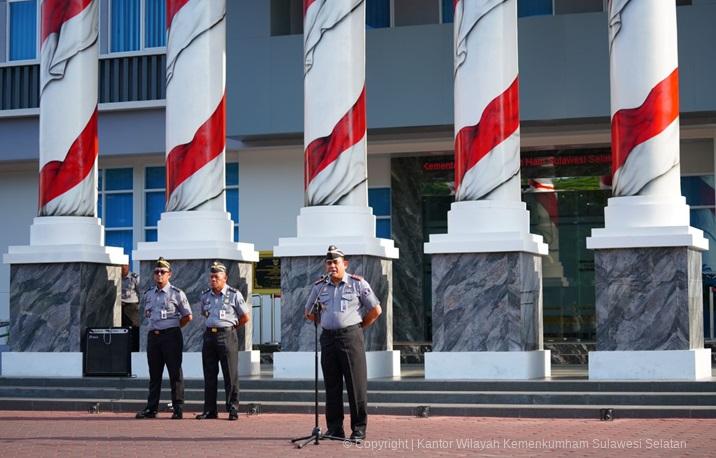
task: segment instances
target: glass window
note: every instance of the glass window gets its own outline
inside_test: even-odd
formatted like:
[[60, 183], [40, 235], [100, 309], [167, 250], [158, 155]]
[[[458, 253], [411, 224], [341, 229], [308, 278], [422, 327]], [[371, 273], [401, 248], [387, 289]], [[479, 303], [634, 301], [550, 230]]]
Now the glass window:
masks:
[[130, 230], [121, 230], [119, 231], [107, 231], [105, 237], [105, 242], [107, 246], [120, 247], [124, 249], [124, 253], [131, 257], [131, 253], [133, 248], [132, 231]]
[[385, 28], [390, 26], [390, 4], [389, 0], [367, 0], [366, 5], [366, 28]]
[[165, 210], [166, 198], [165, 192], [166, 180], [165, 182], [166, 171], [164, 166], [151, 166], [144, 169], [145, 176], [144, 209], [144, 240], [148, 242], [157, 241], [157, 224], [160, 218], [161, 214]]
[[166, 183], [165, 167], [161, 166], [155, 167], [149, 167], [145, 168], [145, 189], [165, 189]]
[[235, 186], [239, 184], [239, 167], [238, 163], [226, 163], [226, 186]]
[[369, 206], [372, 207], [374, 215], [379, 216], [391, 216], [390, 205], [390, 188], [370, 188], [368, 192], [369, 202]]
[[390, 239], [391, 237], [391, 223], [390, 219], [376, 219], [376, 237]]
[[384, 188], [369, 188], [368, 193], [369, 206], [373, 209], [373, 212], [376, 217], [376, 237], [383, 238], [391, 238], [391, 189], [386, 187]]
[[716, 272], [716, 209], [712, 208], [702, 208], [698, 209], [691, 209], [690, 214], [690, 224], [694, 227], [701, 229], [704, 233], [704, 237], [708, 239], [709, 243], [709, 250], [702, 253], [702, 266], [703, 274], [713, 276]]
[[226, 189], [226, 203], [227, 211], [229, 211], [232, 219], [234, 223], [238, 223], [239, 219], [239, 210], [238, 189]]
[[604, 5], [603, 0], [582, 0], [578, 1], [570, 0], [554, 0], [554, 14], [572, 14], [577, 13], [600, 12], [604, 10]]
[[454, 0], [442, 0], [442, 23], [452, 23], [454, 20]]
[[133, 168], [120, 168], [118, 169], [104, 169], [99, 171], [98, 180], [98, 214], [101, 219], [105, 229], [105, 244], [109, 246], [122, 247], [131, 260], [131, 252], [133, 248]]
[[106, 194], [105, 199], [106, 216], [104, 220], [106, 228], [127, 227], [132, 227], [132, 193], [113, 193], [111, 194]]
[[536, 16], [543, 15], [552, 15], [552, 0], [518, 0], [518, 17]]
[[165, 208], [165, 192], [163, 191], [145, 192], [145, 226], [156, 226], [161, 214]]
[[226, 163], [226, 188], [225, 192], [226, 200], [226, 205], [227, 211], [231, 214], [231, 218], [234, 224], [234, 241], [238, 243], [239, 209], [239, 164], [236, 162]]
[[681, 183], [682, 193], [686, 199], [688, 205], [693, 206], [712, 206], [716, 205], [715, 198], [716, 198], [714, 186], [714, 175], [707, 175], [705, 176], [685, 176], [681, 178]]
[[166, 0], [145, 0], [145, 31], [144, 44], [145, 48], [162, 47], [166, 46]]
[[111, 52], [118, 52], [135, 51], [140, 49], [140, 0], [111, 0], [111, 34], [110, 38], [111, 48]]
[[105, 171], [106, 179], [105, 190], [131, 190], [133, 187], [133, 170], [130, 168], [125, 168], [123, 169], [109, 169]]
[[271, 35], [274, 36], [298, 34], [303, 34], [303, 0], [271, 0]]
[[23, 1], [14, 1], [9, 3], [8, 37], [9, 41], [9, 60], [24, 60], [36, 58], [37, 38], [37, 4], [36, 0], [25, 0]]
[[439, 23], [439, 3], [435, 0], [394, 0], [394, 22], [395, 26], [405, 26], [427, 24], [435, 24]]
[[157, 241], [157, 230], [155, 229], [149, 229], [145, 230], [145, 241], [149, 242], [153, 242]]

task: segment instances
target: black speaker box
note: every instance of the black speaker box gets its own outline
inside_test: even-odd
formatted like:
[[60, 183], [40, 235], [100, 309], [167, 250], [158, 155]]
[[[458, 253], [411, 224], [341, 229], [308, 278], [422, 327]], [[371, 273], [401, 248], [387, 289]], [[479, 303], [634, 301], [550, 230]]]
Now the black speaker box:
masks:
[[87, 328], [85, 336], [85, 350], [83, 356], [83, 376], [114, 376], [131, 377], [131, 328], [114, 327], [112, 328]]

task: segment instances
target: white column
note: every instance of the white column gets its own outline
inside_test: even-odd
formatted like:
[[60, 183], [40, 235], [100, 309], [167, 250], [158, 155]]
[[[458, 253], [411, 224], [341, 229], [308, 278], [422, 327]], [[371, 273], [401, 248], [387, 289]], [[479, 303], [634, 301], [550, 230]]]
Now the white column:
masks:
[[158, 223], [158, 242], [139, 243], [134, 255], [137, 260], [150, 260], [162, 256], [169, 259], [227, 259], [241, 261], [258, 261], [258, 255], [252, 244], [233, 242], [233, 222], [225, 206], [225, 179], [226, 109], [225, 105], [226, 59], [226, 0], [167, 0], [167, 26], [168, 32], [166, 82], [166, 154], [167, 198], [166, 209]]
[[[324, 255], [327, 245], [336, 244], [347, 254], [361, 254], [389, 258], [398, 258], [398, 251], [391, 240], [375, 238], [375, 217], [367, 203], [366, 107], [365, 66], [365, 0], [306, 0], [304, 4], [304, 127], [304, 159], [305, 207], [301, 209], [298, 217], [296, 238], [281, 238], [273, 251], [276, 256], [305, 256]], [[336, 222], [340, 222], [340, 231], [336, 230]]]
[[[365, 54], [365, 0], [304, 0], [304, 169], [305, 203], [297, 218], [297, 236], [279, 239], [273, 255], [283, 258], [313, 257], [324, 256], [329, 245], [338, 245], [348, 257], [359, 255], [373, 257], [372, 261], [398, 258], [398, 250], [391, 239], [376, 238], [376, 219], [368, 205], [367, 180]], [[311, 378], [313, 374], [313, 353], [301, 351], [274, 353], [274, 378]], [[367, 352], [368, 378], [399, 375], [399, 352], [393, 351], [390, 339], [386, 351]], [[289, 269], [290, 261], [282, 265], [282, 289], [294, 289], [297, 279], [304, 279], [308, 273], [301, 268]], [[384, 307], [383, 321], [373, 326], [391, 326], [390, 300]], [[301, 312], [289, 318], [295, 321], [294, 329], [301, 329], [305, 324]], [[296, 335], [282, 335], [283, 343], [300, 338], [300, 332]], [[290, 327], [284, 319], [282, 328]]]
[[[689, 208], [680, 190], [679, 113], [679, 84], [676, 7], [674, 2], [643, 0], [612, 0], [608, 5], [609, 30], [613, 195], [605, 209], [605, 229], [592, 229], [592, 236], [587, 239], [587, 248], [596, 250], [677, 247], [705, 251], [709, 247], [702, 231], [690, 226]], [[623, 346], [617, 350], [589, 352], [589, 379], [642, 379], [655, 380], [707, 378], [711, 376], [710, 350], [701, 348], [637, 351]], [[637, 284], [624, 290], [626, 298], [620, 305], [610, 296], [601, 303], [597, 299], [598, 326], [613, 326], [617, 319], [627, 320], [645, 299]], [[690, 322], [702, 323], [694, 318], [702, 313], [701, 305], [687, 304], [673, 296], [668, 303], [648, 303], [650, 309], [684, 307]], [[688, 267], [683, 281], [687, 294], [701, 294], [700, 267], [695, 271]], [[648, 274], [650, 282], [658, 272], [624, 272], [627, 281]], [[631, 258], [639, 250], [623, 250], [624, 265], [630, 265]], [[611, 266], [603, 266], [597, 272], [597, 285]], [[703, 333], [699, 325], [688, 333]], [[658, 323], [663, 326], [674, 326], [674, 323]]]
[[97, 130], [98, 69], [98, 16], [99, 0], [84, 2], [66, 2], [55, 0], [44, 0], [41, 5], [40, 97], [39, 184], [38, 216], [30, 227], [30, 246], [11, 246], [4, 258], [5, 263], [86, 262], [112, 264], [127, 263], [127, 257], [121, 248], [104, 247], [104, 230], [97, 216], [97, 159], [99, 150]]
[[708, 250], [708, 243], [701, 231], [689, 226], [689, 209], [680, 191], [679, 139], [679, 93], [676, 9], [674, 2], [653, 2], [649, 0], [615, 0], [609, 3], [610, 89], [611, 94], [613, 195], [605, 211], [605, 229], [593, 229], [586, 246], [593, 249], [643, 247], [688, 246], [700, 250]]
[[[439, 325], [453, 333], [458, 322], [439, 323], [452, 308], [465, 307], [474, 313], [494, 304], [488, 304], [478, 286], [453, 276], [439, 277], [435, 269], [436, 263], [444, 263], [446, 254], [474, 254], [476, 263], [484, 253], [524, 253], [531, 256], [548, 254], [541, 236], [529, 233], [529, 214], [521, 198], [517, 0], [456, 0], [454, 7], [454, 52], [455, 186], [456, 200], [448, 214], [448, 234], [433, 234], [424, 246], [425, 253], [433, 254], [433, 292], [438, 285], [453, 292], [441, 295], [442, 299], [433, 298], [433, 331], [437, 334]], [[473, 351], [475, 335], [464, 337], [459, 345], [435, 349], [425, 356], [425, 376], [429, 379], [519, 379], [542, 378], [550, 375], [549, 351], [542, 350], [541, 337], [537, 349], [508, 351], [490, 351], [494, 341], [483, 351]], [[502, 290], [518, 287], [523, 291], [529, 283], [529, 289], [538, 304], [536, 313], [541, 313], [541, 271], [520, 275], [514, 284], [494, 285]], [[541, 320], [531, 316], [517, 325], [497, 325], [501, 329], [508, 329], [519, 334], [521, 327], [542, 334]], [[466, 286], [475, 290], [465, 293]]]
[[520, 146], [518, 53], [516, 0], [477, 0], [473, 1], [459, 0], [455, 4], [454, 43], [455, 175], [456, 200], [448, 214], [448, 233], [431, 235], [430, 242], [425, 244], [425, 253], [496, 252], [519, 251], [537, 254], [547, 254], [547, 248], [541, 237], [529, 233], [529, 215], [521, 199], [520, 180]]

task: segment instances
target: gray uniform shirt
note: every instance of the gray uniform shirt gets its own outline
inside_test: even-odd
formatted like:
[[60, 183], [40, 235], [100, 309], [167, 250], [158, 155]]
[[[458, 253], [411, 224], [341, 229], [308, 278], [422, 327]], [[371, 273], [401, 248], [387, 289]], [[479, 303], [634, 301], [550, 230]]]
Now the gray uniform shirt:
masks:
[[206, 326], [219, 328], [232, 327], [237, 325], [241, 316], [249, 314], [249, 310], [240, 291], [226, 285], [218, 295], [210, 289], [203, 291], [200, 298], [202, 316], [206, 318]]
[[129, 272], [127, 276], [122, 278], [122, 291], [121, 302], [131, 304], [138, 304], [140, 301], [139, 278], [138, 274], [133, 272]]
[[337, 286], [333, 284], [329, 276], [315, 282], [308, 298], [305, 308], [306, 313], [310, 312], [317, 297], [322, 306], [320, 326], [325, 329], [335, 330], [360, 323], [368, 311], [379, 305], [379, 301], [369, 284], [366, 280], [360, 277], [346, 272], [342, 280]]
[[185, 293], [181, 290], [168, 283], [165, 287], [160, 289], [156, 286], [148, 289], [143, 296], [144, 311], [145, 317], [149, 319], [148, 326], [149, 330], [161, 330], [180, 326], [180, 318], [191, 315], [191, 309], [187, 299]]

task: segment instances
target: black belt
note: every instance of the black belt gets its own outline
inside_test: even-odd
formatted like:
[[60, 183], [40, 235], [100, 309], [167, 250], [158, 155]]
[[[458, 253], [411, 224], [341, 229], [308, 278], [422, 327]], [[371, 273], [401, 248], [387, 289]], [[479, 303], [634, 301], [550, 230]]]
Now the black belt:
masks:
[[174, 331], [181, 329], [178, 327], [173, 327], [171, 328], [164, 329], [158, 330], [149, 330], [150, 334], [159, 335], [171, 332], [176, 332]]
[[233, 327], [208, 327], [206, 330], [207, 333], [217, 333], [228, 332], [234, 329]]
[[351, 325], [344, 328], [337, 329], [333, 330], [324, 328], [322, 332], [328, 335], [339, 335], [352, 331], [361, 327], [361, 326], [360, 322], [359, 324]]

